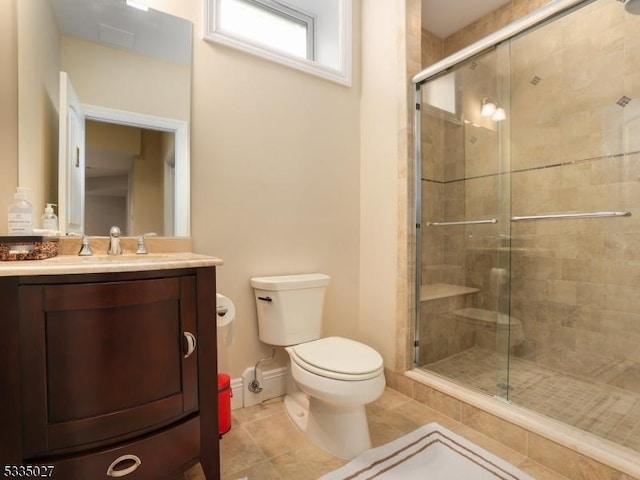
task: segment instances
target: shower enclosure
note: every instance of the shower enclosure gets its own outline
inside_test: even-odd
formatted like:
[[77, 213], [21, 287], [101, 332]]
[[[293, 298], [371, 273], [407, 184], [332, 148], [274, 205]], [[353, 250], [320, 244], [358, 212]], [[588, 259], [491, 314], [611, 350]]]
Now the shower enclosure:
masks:
[[487, 394], [498, 397], [633, 450], [640, 451], [640, 16], [626, 12], [623, 0], [598, 0], [585, 2], [551, 2], [569, 4], [553, 11], [553, 16], [502, 36], [479, 51], [471, 51], [434, 66], [416, 77], [417, 251], [416, 366]]

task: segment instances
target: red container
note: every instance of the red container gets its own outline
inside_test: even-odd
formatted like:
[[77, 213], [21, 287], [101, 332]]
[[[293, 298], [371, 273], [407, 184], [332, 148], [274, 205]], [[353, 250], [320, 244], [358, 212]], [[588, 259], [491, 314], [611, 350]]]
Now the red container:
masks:
[[218, 406], [219, 428], [219, 434], [222, 435], [228, 432], [231, 427], [231, 402], [232, 392], [230, 386], [230, 376], [222, 373], [218, 375]]

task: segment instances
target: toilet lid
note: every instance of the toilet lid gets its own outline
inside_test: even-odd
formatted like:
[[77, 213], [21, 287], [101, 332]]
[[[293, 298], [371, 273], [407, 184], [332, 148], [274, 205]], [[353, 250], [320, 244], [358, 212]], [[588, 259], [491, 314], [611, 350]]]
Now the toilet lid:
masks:
[[352, 376], [358, 379], [370, 378], [379, 374], [383, 367], [383, 359], [377, 351], [370, 347], [356, 341], [340, 337], [329, 337], [297, 345], [291, 348], [294, 354], [293, 358], [301, 367], [324, 376], [344, 379]]

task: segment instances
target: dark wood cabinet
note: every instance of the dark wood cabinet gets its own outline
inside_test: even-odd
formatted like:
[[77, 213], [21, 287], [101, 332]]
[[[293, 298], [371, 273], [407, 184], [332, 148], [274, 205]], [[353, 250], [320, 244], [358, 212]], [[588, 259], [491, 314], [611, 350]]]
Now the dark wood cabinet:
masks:
[[120, 273], [18, 277], [0, 277], [0, 304], [6, 306], [3, 320], [9, 337], [0, 341], [0, 411], [0, 421], [7, 420], [7, 428], [0, 428], [0, 469], [7, 465], [53, 465], [52, 478], [63, 480], [87, 480], [115, 478], [169, 480], [200, 460], [208, 480], [219, 478], [215, 304], [215, 267], [198, 268]]

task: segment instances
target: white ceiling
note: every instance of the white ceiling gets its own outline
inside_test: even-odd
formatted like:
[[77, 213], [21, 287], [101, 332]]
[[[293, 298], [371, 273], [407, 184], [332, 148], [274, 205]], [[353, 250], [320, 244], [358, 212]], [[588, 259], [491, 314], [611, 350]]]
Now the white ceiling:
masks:
[[445, 38], [464, 27], [501, 6], [511, 1], [509, 0], [422, 0], [422, 27], [441, 38]]

